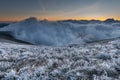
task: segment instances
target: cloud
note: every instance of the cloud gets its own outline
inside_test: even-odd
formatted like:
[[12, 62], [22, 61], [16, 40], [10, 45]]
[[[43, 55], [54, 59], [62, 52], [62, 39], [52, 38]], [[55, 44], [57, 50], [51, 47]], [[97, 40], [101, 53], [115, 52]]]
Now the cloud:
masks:
[[120, 27], [119, 25], [120, 23], [115, 21], [109, 24], [104, 22], [89, 21], [72, 21], [64, 22], [66, 21], [56, 22], [42, 21], [38, 21], [34, 18], [30, 18], [23, 21], [16, 23], [10, 25], [3, 28], [0, 28], [0, 32], [2, 31], [7, 32], [11, 35], [16, 39], [28, 42], [34, 44], [44, 45], [55, 46], [64, 46], [72, 44], [84, 44], [86, 42], [92, 42], [100, 40], [109, 39], [120, 37]]

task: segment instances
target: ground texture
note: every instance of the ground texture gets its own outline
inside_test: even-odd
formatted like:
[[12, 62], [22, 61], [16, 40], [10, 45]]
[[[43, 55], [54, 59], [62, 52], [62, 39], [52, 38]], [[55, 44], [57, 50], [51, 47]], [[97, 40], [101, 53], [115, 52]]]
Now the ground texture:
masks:
[[103, 41], [89, 44], [81, 46], [77, 45], [72, 45], [68, 47], [49, 47], [29, 45], [18, 44], [4, 43], [5, 42], [0, 43], [0, 80], [120, 80], [120, 39], [115, 39], [117, 40], [107, 41]]

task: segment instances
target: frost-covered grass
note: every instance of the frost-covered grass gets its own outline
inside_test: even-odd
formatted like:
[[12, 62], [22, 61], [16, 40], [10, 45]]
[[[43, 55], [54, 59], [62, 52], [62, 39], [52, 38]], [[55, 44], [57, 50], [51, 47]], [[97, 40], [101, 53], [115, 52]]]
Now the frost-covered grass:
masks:
[[0, 43], [0, 80], [120, 80], [120, 40], [116, 40], [112, 41], [104, 42], [92, 43], [86, 45], [80, 46], [79, 45], [66, 47], [48, 47], [28, 45], [21, 45], [5, 43]]

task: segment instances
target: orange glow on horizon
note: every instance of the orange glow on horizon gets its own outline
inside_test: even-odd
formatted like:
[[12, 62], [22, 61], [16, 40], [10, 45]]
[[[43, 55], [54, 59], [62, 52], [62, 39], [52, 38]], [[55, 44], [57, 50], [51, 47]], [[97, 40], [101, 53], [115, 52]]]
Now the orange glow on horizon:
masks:
[[62, 20], [71, 20], [69, 19], [74, 20], [98, 20], [103, 21], [109, 18], [112, 18], [116, 20], [120, 20], [120, 17], [80, 17], [68, 18], [56, 17], [58, 18], [53, 17], [53, 19], [51, 16], [50, 18], [46, 18], [46, 19], [51, 21]]
[[23, 20], [29, 17], [3, 17], [1, 18], [0, 16], [0, 21], [4, 21], [2, 22], [6, 21], [15, 22]]
[[[116, 20], [120, 20], [120, 17], [80, 17], [70, 18], [66, 18], [58, 17], [60, 18], [51, 17], [45, 18], [35, 17], [39, 20], [41, 20], [48, 19], [46, 20], [51, 21], [64, 20], [71, 20], [69, 19], [74, 20], [98, 20], [103, 21], [109, 18], [114, 18]], [[12, 21], [10, 22], [15, 21], [17, 21], [15, 22], [23, 20], [27, 18], [30, 18], [28, 17], [8, 17], [10, 18], [5, 17], [4, 18], [0, 18], [0, 21]]]

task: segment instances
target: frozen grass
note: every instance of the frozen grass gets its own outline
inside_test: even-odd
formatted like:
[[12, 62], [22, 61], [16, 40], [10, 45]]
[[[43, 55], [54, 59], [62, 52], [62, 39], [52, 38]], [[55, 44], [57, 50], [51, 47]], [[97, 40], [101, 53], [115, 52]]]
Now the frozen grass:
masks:
[[113, 40], [113, 41], [93, 43], [81, 46], [77, 45], [66, 47], [47, 47], [27, 45], [21, 45], [5, 43], [0, 43], [0, 80], [120, 80], [120, 41], [119, 39], [117, 40]]

